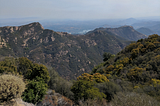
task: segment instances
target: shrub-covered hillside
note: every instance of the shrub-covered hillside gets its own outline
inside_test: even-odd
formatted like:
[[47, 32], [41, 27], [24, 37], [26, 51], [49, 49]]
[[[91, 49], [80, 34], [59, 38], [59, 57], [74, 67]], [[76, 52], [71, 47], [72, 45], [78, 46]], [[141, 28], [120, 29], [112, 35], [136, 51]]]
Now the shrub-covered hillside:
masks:
[[[99, 65], [94, 68], [91, 74], [98, 73], [104, 74], [108, 76], [109, 79], [116, 80], [118, 84], [122, 86], [121, 87], [122, 89], [126, 87], [120, 84], [123, 81], [127, 81], [131, 83], [131, 88], [138, 91], [139, 92], [143, 92], [160, 100], [160, 36], [159, 36], [155, 34], [154, 35], [150, 35], [149, 37], [145, 39], [141, 39], [136, 42], [132, 43], [126, 47], [114, 57], [112, 56], [108, 56], [111, 58], [103, 59], [107, 61], [105, 61]], [[117, 81], [118, 78], [119, 81]]]
[[[22, 95], [22, 100], [36, 104], [42, 100], [45, 101], [50, 96], [49, 102], [52, 98], [52, 102], [57, 101], [57, 96], [53, 95], [45, 95], [48, 88], [51, 89], [52, 93], [56, 95], [55, 91], [67, 97], [65, 100], [70, 101], [71, 106], [75, 104], [81, 106], [142, 106], [160, 106], [160, 63], [160, 36], [155, 34], [148, 37], [149, 38], [139, 40], [129, 45], [116, 55], [111, 55], [113, 54], [107, 52], [103, 54], [104, 59], [103, 60], [104, 62], [94, 68], [91, 73], [85, 73], [78, 77], [76, 81], [67, 81], [60, 77], [59, 76], [52, 67], [47, 67], [41, 64], [34, 63], [28, 59], [24, 57], [13, 59], [15, 58], [6, 58], [0, 62], [0, 76], [5, 73], [6, 74], [19, 75], [24, 77], [24, 81], [26, 85], [26, 88]], [[0, 102], [4, 102], [6, 100], [0, 98]], [[0, 94], [2, 91], [0, 88]], [[6, 89], [4, 92], [8, 92]], [[74, 102], [72, 105], [72, 101]]]
[[[42, 100], [44, 95], [45, 95], [48, 88], [47, 82], [49, 82], [50, 78], [47, 67], [41, 64], [34, 63], [28, 59], [24, 57], [20, 57], [22, 58], [13, 59], [15, 58], [6, 58], [2, 61], [0, 61], [0, 78], [1, 76], [0, 83], [0, 95], [1, 93], [0, 100], [0, 104], [4, 102], [10, 102], [12, 99], [21, 98], [21, 94], [22, 95], [22, 99], [27, 102], [33, 103], [35, 104]], [[4, 78], [3, 76], [6, 74], [6, 75]], [[25, 84], [22, 83], [26, 82], [25, 83]], [[6, 78], [9, 77], [11, 78]], [[26, 84], [26, 88], [25, 86]], [[23, 78], [25, 79], [22, 79]]]
[[[17, 99], [21, 98], [23, 101], [39, 105], [36, 103], [42, 104], [41, 100], [45, 101], [44, 104], [49, 102], [49, 103], [61, 105], [71, 103], [73, 104], [71, 100], [67, 99], [66, 97], [73, 99], [73, 94], [70, 89], [72, 85], [72, 83], [60, 77], [56, 71], [52, 67], [39, 64], [33, 62], [25, 57], [16, 58], [10, 57], [6, 57], [1, 61], [0, 62], [0, 105], [14, 106], [16, 99]], [[49, 90], [47, 89], [53, 89], [51, 90], [47, 91]], [[59, 95], [61, 94], [65, 96], [63, 96]], [[51, 91], [51, 93], [47, 92]], [[51, 98], [47, 97], [51, 96]], [[50, 94], [52, 95], [47, 95]]]

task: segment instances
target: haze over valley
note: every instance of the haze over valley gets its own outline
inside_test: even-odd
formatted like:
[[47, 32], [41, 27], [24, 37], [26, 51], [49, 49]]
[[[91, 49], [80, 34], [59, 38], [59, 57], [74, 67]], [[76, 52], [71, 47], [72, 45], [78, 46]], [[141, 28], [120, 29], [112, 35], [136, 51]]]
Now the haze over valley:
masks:
[[116, 28], [127, 25], [131, 26], [135, 29], [141, 33], [145, 34], [146, 35], [156, 34], [160, 34], [160, 30], [159, 32], [160, 26], [160, 17], [151, 17], [141, 18], [135, 19], [137, 18], [119, 19], [111, 19], [87, 20], [57, 20], [57, 21], [53, 19], [47, 20], [43, 20], [39, 18], [35, 18], [29, 17], [27, 18], [16, 18], [10, 19], [12, 18], [5, 19], [1, 19], [0, 23], [0, 27], [5, 26], [18, 26], [28, 24], [32, 22], [40, 22], [46, 30], [47, 29], [48, 29], [60, 32], [66, 32], [71, 34], [75, 34], [75, 35], [79, 34], [81, 35], [87, 33], [87, 32], [95, 29], [100, 27], [107, 28]]

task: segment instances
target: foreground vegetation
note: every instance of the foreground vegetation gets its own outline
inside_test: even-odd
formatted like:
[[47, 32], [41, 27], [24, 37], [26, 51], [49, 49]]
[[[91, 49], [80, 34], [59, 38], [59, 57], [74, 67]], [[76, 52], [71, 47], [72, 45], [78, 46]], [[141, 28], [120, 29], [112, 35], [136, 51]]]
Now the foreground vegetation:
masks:
[[[1, 85], [2, 85], [0, 91], [3, 94], [0, 99], [1, 102], [5, 101], [9, 101], [12, 99], [18, 98], [22, 96], [22, 99], [27, 102], [30, 102], [35, 104], [42, 100], [42, 99], [48, 88], [47, 83], [50, 79], [48, 71], [45, 65], [33, 63], [31, 61], [24, 57], [22, 57], [17, 59], [11, 58], [5, 58], [4, 60], [0, 62], [0, 66], [1, 80], [2, 78]], [[25, 90], [25, 86], [21, 87], [22, 85], [26, 85], [26, 89]], [[19, 77], [21, 77], [24, 79], [19, 79]], [[24, 90], [23, 95], [22, 92]], [[26, 82], [25, 83], [25, 84], [22, 83]], [[7, 77], [10, 76], [12, 77]], [[7, 75], [9, 76], [6, 76]]]
[[[7, 74], [14, 76], [21, 79], [26, 84], [26, 88], [24, 92], [24, 85], [22, 91], [14, 94], [15, 96], [11, 95], [7, 97], [7, 96], [0, 96], [0, 102], [9, 101], [14, 98], [17, 98], [20, 93], [23, 100], [29, 102], [36, 104], [41, 101], [49, 88], [65, 96], [75, 102], [75, 104], [82, 106], [104, 106], [108, 105], [119, 106], [159, 106], [160, 104], [160, 43], [160, 36], [155, 34], [148, 37], [149, 38], [139, 40], [129, 45], [124, 49], [116, 55], [113, 55], [109, 53], [104, 53], [103, 58], [104, 62], [94, 68], [92, 72], [83, 74], [76, 79], [78, 80], [72, 81], [67, 81], [59, 76], [53, 68], [49, 66], [45, 66], [41, 64], [34, 63], [28, 59], [24, 57], [13, 59], [15, 58], [6, 58], [0, 62], [0, 71], [1, 75], [0, 79]], [[6, 95], [12, 94], [12, 90], [6, 92], [10, 92]], [[0, 92], [5, 92], [4, 89], [0, 89]], [[12, 82], [4, 84], [9, 86]], [[0, 83], [2, 85], [1, 83], [5, 83], [5, 81], [1, 81]], [[7, 80], [6, 76], [3, 80]], [[15, 85], [18, 86], [18, 84]]]

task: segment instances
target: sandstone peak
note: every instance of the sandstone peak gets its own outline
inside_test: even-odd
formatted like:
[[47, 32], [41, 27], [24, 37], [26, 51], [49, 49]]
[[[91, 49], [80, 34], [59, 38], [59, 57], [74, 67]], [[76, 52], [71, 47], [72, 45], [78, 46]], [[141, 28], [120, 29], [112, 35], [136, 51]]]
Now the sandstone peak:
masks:
[[33, 27], [37, 27], [43, 30], [44, 30], [43, 26], [38, 22], [34, 22], [26, 25], [25, 26]]

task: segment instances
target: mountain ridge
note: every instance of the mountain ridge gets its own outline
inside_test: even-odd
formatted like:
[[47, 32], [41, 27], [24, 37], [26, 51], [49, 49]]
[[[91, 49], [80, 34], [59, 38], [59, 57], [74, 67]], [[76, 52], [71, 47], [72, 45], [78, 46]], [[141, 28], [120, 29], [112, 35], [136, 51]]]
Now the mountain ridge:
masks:
[[138, 32], [131, 26], [120, 26], [122, 27], [114, 28], [98, 28], [94, 30], [99, 30], [112, 33], [113, 34], [124, 38], [128, 40], [136, 41], [142, 38], [146, 38], [147, 36]]
[[39, 22], [35, 22], [26, 25], [10, 27], [11, 26], [4, 27], [0, 27], [0, 50], [1, 50], [0, 54], [1, 56], [26, 57], [35, 62], [44, 64], [49, 65], [55, 68], [59, 74], [67, 79], [74, 79], [78, 76], [85, 72], [89, 72], [91, 71], [93, 67], [102, 62], [102, 56], [104, 52], [109, 52], [113, 54], [117, 53], [130, 43], [130, 42], [125, 39], [110, 32], [101, 31], [91, 32], [84, 35], [75, 36], [67, 33], [65, 32], [56, 32], [52, 30], [46, 29], [45, 30]]
[[151, 35], [155, 33], [155, 32], [148, 28], [142, 27], [135, 30], [137, 30], [137, 31], [146, 35]]

